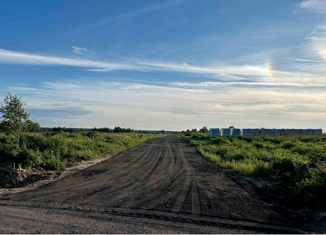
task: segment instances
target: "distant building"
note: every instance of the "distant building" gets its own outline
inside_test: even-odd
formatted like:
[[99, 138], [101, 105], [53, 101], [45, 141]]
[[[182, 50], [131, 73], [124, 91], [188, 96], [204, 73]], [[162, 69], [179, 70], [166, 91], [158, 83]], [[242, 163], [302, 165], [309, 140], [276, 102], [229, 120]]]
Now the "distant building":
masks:
[[226, 137], [230, 137], [231, 135], [231, 129], [229, 128], [221, 128], [220, 131], [221, 136]]
[[313, 129], [313, 134], [316, 135], [321, 135], [322, 133], [322, 129]]
[[240, 137], [241, 135], [241, 130], [240, 129], [232, 128], [231, 129], [231, 136], [234, 137]]
[[303, 133], [303, 129], [295, 129], [295, 134], [300, 135], [304, 134]]
[[269, 129], [269, 135], [277, 135], [277, 129]]
[[260, 131], [260, 135], [268, 135], [269, 133], [269, 129], [260, 129], [259, 133]]
[[286, 134], [296, 134], [296, 133], [295, 129], [286, 129]]
[[303, 129], [303, 133], [306, 135], [312, 135], [313, 133], [313, 129]]
[[219, 137], [220, 136], [220, 132], [219, 128], [210, 128], [209, 131], [209, 137], [212, 137], [210, 138], [215, 137]]
[[303, 135], [319, 135], [323, 134], [322, 129], [274, 129], [270, 129], [260, 128], [262, 129], [254, 128], [251, 129], [249, 128], [238, 129], [234, 128], [210, 128], [209, 133], [210, 133], [210, 137], [215, 137], [219, 136], [228, 137], [232, 136], [233, 137], [247, 136], [266, 135], [282, 135], [286, 134], [299, 135], [305, 134]]
[[250, 136], [251, 134], [251, 129], [241, 129], [241, 136]]
[[283, 135], [287, 133], [286, 129], [277, 129], [277, 134], [279, 135]]
[[258, 129], [251, 129], [250, 131], [251, 135], [256, 136], [254, 135], [259, 135], [260, 134], [260, 130]]

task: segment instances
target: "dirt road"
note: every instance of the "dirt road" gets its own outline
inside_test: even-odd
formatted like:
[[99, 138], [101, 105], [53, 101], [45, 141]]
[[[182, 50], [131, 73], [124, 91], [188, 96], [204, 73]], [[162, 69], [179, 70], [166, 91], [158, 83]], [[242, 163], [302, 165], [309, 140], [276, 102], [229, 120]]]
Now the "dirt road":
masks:
[[[13, 226], [11, 232], [32, 232], [33, 228], [29, 227], [34, 225], [40, 233], [53, 232], [73, 232], [70, 227], [77, 226], [77, 232], [148, 232], [163, 233], [168, 232], [181, 233], [196, 232], [213, 233], [266, 232], [280, 233], [300, 232], [300, 228], [290, 217], [276, 212], [247, 188], [241, 184], [241, 177], [231, 176], [224, 170], [211, 163], [198, 154], [197, 150], [189, 145], [184, 139], [172, 136], [150, 140], [132, 149], [123, 152], [110, 159], [57, 181], [34, 190], [17, 194], [7, 195], [0, 197], [0, 219], [9, 225], [11, 220], [25, 221], [26, 225], [26, 231]], [[61, 221], [56, 230], [38, 227], [38, 218], [49, 221]], [[143, 223], [144, 228], [156, 225], [155, 229], [137, 230], [135, 226]], [[119, 222], [120, 230], [114, 230], [107, 224], [109, 220], [115, 225]], [[84, 227], [78, 222], [71, 222], [68, 227], [67, 221], [80, 221], [76, 218], [83, 220], [89, 220]], [[27, 224], [24, 219], [30, 218], [29, 214], [37, 218]], [[94, 227], [90, 224], [102, 223], [101, 226]], [[0, 232], [6, 231], [2, 224]], [[126, 230], [120, 228], [125, 226]]]

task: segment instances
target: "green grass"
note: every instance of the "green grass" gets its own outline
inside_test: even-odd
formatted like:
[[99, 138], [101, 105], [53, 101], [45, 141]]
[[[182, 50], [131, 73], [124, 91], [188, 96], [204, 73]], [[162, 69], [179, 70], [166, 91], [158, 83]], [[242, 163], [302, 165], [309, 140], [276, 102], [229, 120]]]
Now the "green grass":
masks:
[[233, 138], [221, 137], [213, 138], [209, 138], [208, 134], [193, 134], [190, 136], [186, 136], [197, 148], [204, 157], [222, 167], [231, 169], [245, 176], [260, 177], [279, 176], [286, 172], [291, 174], [293, 180], [285, 186], [294, 192], [297, 192], [305, 188], [312, 187], [326, 188], [326, 135], [312, 136], [295, 135], [273, 136], [256, 136]]
[[118, 152], [135, 146], [151, 138], [158, 137], [158, 135], [144, 134], [138, 134], [134, 133], [128, 134], [104, 134], [95, 132], [96, 133], [82, 133], [74, 134], [64, 133], [51, 136], [50, 134], [40, 135], [26, 134], [20, 137], [20, 147], [17, 146], [17, 141], [15, 136], [10, 136], [0, 133], [0, 159], [7, 160], [19, 164], [26, 169], [34, 167], [41, 167], [50, 170], [58, 170], [63, 169], [68, 166], [71, 166], [83, 160], [87, 160], [99, 158], [109, 154], [114, 154]]

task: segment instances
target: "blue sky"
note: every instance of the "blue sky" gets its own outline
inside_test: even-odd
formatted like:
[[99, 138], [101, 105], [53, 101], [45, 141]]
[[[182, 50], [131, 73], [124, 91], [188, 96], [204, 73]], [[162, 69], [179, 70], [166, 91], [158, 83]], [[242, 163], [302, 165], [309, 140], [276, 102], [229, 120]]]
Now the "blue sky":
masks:
[[18, 1], [3, 0], [0, 4], [0, 93], [2, 97], [8, 92], [16, 94], [24, 100], [33, 120], [45, 126], [87, 127], [122, 126], [138, 129], [152, 129], [181, 130], [189, 128], [234, 126], [238, 127], [295, 128], [325, 128], [326, 107], [326, 0], [199, 0], [135, 1], [129, 0], [105, 1]]

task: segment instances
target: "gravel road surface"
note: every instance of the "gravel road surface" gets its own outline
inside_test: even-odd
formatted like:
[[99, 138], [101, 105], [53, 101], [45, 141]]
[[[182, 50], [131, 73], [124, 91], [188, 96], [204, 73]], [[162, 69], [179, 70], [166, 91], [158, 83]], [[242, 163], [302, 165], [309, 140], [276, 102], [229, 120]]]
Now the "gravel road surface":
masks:
[[236, 175], [231, 176], [224, 170], [204, 159], [186, 140], [174, 136], [152, 139], [136, 147], [121, 153], [103, 162], [51, 183], [30, 191], [0, 196], [0, 233], [7, 233], [67, 233], [195, 233], [298, 233], [302, 231], [289, 215], [280, 214], [275, 211], [267, 204], [258, 198], [254, 193], [239, 182]]

